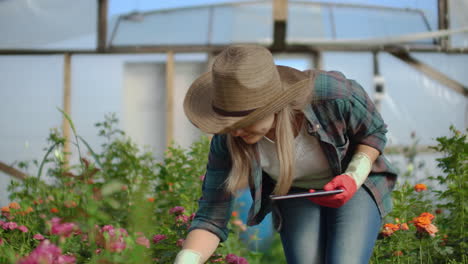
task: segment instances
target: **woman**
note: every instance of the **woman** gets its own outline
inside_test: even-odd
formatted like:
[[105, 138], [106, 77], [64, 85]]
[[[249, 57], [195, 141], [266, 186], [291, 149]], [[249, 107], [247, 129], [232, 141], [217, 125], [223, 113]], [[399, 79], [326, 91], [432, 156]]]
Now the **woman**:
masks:
[[[193, 221], [183, 248], [176, 258], [176, 263], [204, 263], [216, 249], [219, 243], [227, 239], [228, 231], [226, 227], [232, 210], [233, 198], [237, 191], [249, 186], [254, 201], [249, 212], [248, 225], [258, 224], [268, 212], [273, 211], [275, 227], [280, 234], [287, 261], [291, 264], [314, 263], [368, 263], [380, 228], [382, 217], [391, 210], [390, 193], [394, 186], [396, 174], [382, 154], [386, 141], [386, 125], [363, 89], [355, 81], [346, 79], [340, 72], [308, 71], [302, 72], [292, 68], [275, 65], [271, 54], [266, 48], [250, 45], [229, 46], [217, 56], [210, 72], [204, 74], [194, 81], [185, 97], [184, 110], [190, 121], [202, 131], [213, 134], [208, 164], [198, 211]], [[282, 195], [316, 189], [332, 190], [343, 189], [343, 193], [321, 197], [289, 199], [272, 202], [269, 198], [270, 194]]]

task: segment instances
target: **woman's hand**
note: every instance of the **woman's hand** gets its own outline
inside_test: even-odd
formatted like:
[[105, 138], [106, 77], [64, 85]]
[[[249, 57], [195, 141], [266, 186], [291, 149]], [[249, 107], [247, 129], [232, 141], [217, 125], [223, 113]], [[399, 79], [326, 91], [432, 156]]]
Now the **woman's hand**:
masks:
[[[357, 190], [357, 186], [355, 180], [351, 176], [344, 174], [335, 177], [328, 183], [322, 188], [326, 191], [342, 189], [345, 190], [341, 193], [337, 194], [318, 197], [307, 198], [311, 201], [322, 206], [334, 208], [338, 208], [342, 206], [349, 200], [350, 200]], [[315, 190], [311, 188], [310, 192], [314, 192]]]

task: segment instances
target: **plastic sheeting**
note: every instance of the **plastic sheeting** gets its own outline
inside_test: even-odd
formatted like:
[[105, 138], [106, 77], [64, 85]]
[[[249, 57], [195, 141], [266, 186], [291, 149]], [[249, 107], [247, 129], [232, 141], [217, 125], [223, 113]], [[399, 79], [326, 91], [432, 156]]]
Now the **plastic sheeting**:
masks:
[[[448, 0], [449, 10], [449, 25], [451, 29], [456, 29], [468, 26], [468, 14], [467, 16], [468, 8], [468, 0]], [[450, 42], [451, 46], [456, 47], [468, 47], [468, 33], [464, 33], [462, 34], [458, 34], [454, 35], [450, 38]]]
[[[0, 161], [12, 166], [20, 161], [40, 160], [44, 155], [43, 148], [47, 146], [47, 138], [51, 128], [61, 128], [62, 118], [56, 107], [62, 107], [63, 97], [63, 56], [0, 56], [0, 121], [1, 125], [0, 134]], [[0, 172], [0, 202], [6, 201], [8, 194], [6, 190], [11, 178]], [[34, 173], [37, 168], [30, 164], [31, 168], [29, 172]]]
[[135, 13], [112, 19], [117, 21], [111, 30], [113, 32], [110, 38], [110, 45], [116, 46], [137, 45], [198, 45], [223, 44], [247, 42], [254, 42], [271, 43], [272, 39], [273, 18], [272, 17], [272, 7], [270, 3], [245, 3], [238, 4], [203, 7], [198, 7], [179, 9], [175, 9], [142, 13]]
[[93, 0], [42, 0], [38, 1], [24, 0], [5, 0], [0, 2], [0, 32], [2, 37], [0, 37], [0, 49], [93, 49], [96, 47], [97, 7], [97, 1]]
[[[384, 79], [385, 94], [381, 106], [381, 112], [388, 126], [389, 132], [387, 136], [389, 140], [388, 145], [407, 145], [412, 143], [411, 133], [415, 132], [422, 145], [434, 145], [436, 137], [449, 135], [449, 126], [453, 124], [459, 129], [463, 130], [466, 126], [465, 122], [467, 105], [468, 101], [465, 97], [445, 87], [392, 56], [384, 53], [379, 55], [380, 72]], [[325, 70], [340, 70], [349, 78], [357, 80], [373, 98], [374, 93], [372, 53], [325, 52], [323, 58]], [[461, 70], [468, 66], [468, 60], [462, 58], [458, 59], [454, 56], [439, 54], [439, 56], [425, 56], [421, 54], [417, 57], [425, 58], [426, 63], [430, 62], [435, 65], [445, 61], [445, 68], [440, 66], [440, 71], [448, 71], [452, 68], [457, 68], [460, 72], [452, 71], [452, 75], [456, 75], [460, 80], [464, 78], [463, 82], [467, 81]]]

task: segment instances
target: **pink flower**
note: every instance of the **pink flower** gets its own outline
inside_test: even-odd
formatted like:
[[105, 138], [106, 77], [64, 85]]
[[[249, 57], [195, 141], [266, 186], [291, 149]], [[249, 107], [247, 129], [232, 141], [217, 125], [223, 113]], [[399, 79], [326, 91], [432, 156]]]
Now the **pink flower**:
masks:
[[140, 245], [145, 246], [147, 248], [151, 247], [150, 246], [150, 242], [146, 237], [142, 236], [140, 238], [139, 236], [136, 240], [136, 243]]
[[126, 247], [126, 243], [122, 240], [124, 239], [120, 239], [117, 241], [112, 241], [109, 246], [109, 251], [114, 252], [122, 252]]
[[185, 240], [183, 239], [178, 239], [176, 243], [177, 246], [182, 247], [184, 243]]
[[236, 256], [237, 255], [232, 254], [228, 254], [225, 259], [227, 263], [232, 264], [248, 264], [248, 262], [245, 258]]
[[177, 215], [175, 219], [176, 223], [187, 223], [189, 221], [189, 217], [185, 215], [181, 214], [182, 215]]
[[0, 239], [0, 245], [1, 247], [4, 243], [3, 239], [1, 237]]
[[118, 229], [121, 235], [127, 237], [128, 236], [128, 232], [123, 228], [120, 228]]
[[201, 181], [204, 181], [205, 177], [204, 173], [203, 175], [202, 175], [199, 177]]
[[40, 263], [55, 264], [73, 264], [76, 262], [75, 257], [66, 255], [62, 255], [61, 249], [55, 245], [50, 243], [48, 240], [44, 240], [26, 257], [20, 260], [17, 264], [36, 264]]
[[169, 213], [172, 214], [178, 215], [183, 213], [185, 210], [185, 208], [181, 206], [177, 206], [169, 210]]
[[74, 223], [61, 223], [61, 219], [59, 218], [54, 218], [52, 219], [51, 220], [52, 225], [51, 229], [51, 233], [57, 235], [64, 237], [69, 237], [73, 232], [78, 230], [78, 226]]
[[28, 228], [26, 226], [22, 225], [17, 228], [17, 229], [23, 232], [24, 233], [28, 232]]
[[2, 227], [5, 230], [13, 230], [17, 228], [18, 226], [16, 222], [7, 222], [3, 224]]
[[114, 228], [112, 225], [104, 225], [101, 230], [103, 231], [101, 232], [106, 232], [107, 230], [107, 232], [115, 229]]
[[35, 239], [41, 241], [45, 239], [43, 235], [39, 234], [36, 234], [32, 237]]
[[167, 236], [162, 234], [156, 234], [158, 235], [154, 235], [153, 238], [153, 243], [157, 244], [158, 243], [162, 241], [163, 240], [167, 239]]
[[74, 256], [66, 255], [62, 255], [60, 256], [59, 256], [54, 264], [56, 263], [58, 264], [62, 264], [75, 263], [75, 261], [76, 261]]

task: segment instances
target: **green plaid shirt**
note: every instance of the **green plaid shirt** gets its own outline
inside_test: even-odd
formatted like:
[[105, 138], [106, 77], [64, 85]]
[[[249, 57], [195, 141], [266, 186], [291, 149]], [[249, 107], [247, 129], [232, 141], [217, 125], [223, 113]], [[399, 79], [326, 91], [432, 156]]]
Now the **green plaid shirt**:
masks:
[[[334, 175], [339, 175], [345, 171], [357, 145], [362, 144], [370, 146], [378, 150], [382, 153], [386, 143], [386, 136], [387, 128], [372, 101], [364, 90], [356, 81], [347, 79], [339, 72], [328, 72], [314, 70], [315, 76], [313, 101], [303, 111], [307, 120], [307, 130], [310, 135], [317, 137], [333, 171]], [[224, 184], [231, 168], [231, 161], [226, 142], [226, 135], [215, 135], [212, 139], [207, 170], [203, 184], [203, 194], [199, 201], [199, 208], [194, 219], [191, 224], [190, 230], [197, 229], [207, 230], [217, 235], [221, 241], [227, 240], [228, 234], [227, 225], [233, 209], [234, 197], [224, 190]], [[394, 187], [396, 180], [396, 172], [384, 155], [380, 155], [374, 163], [370, 174], [363, 186], [370, 192], [376, 202], [382, 217], [391, 211], [391, 191]], [[271, 202], [268, 198], [274, 187], [274, 183], [262, 170], [258, 161], [253, 160], [252, 165], [250, 189], [254, 201], [249, 212], [247, 225], [255, 225], [261, 222], [267, 213], [271, 212]]]

